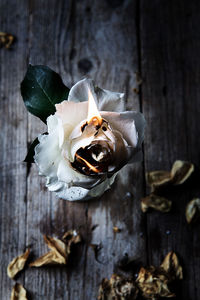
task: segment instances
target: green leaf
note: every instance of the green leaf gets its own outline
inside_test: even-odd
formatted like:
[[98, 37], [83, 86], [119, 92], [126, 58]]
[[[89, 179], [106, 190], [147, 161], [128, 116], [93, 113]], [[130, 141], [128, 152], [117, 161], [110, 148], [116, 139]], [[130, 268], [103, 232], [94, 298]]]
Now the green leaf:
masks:
[[48, 67], [40, 65], [33, 66], [29, 65], [27, 72], [24, 79], [21, 84], [21, 93], [26, 107], [29, 112], [38, 117], [45, 123], [48, 116], [55, 113], [56, 109], [55, 108], [55, 104], [59, 103], [68, 98], [69, 90], [63, 83], [61, 77], [55, 72]]
[[[39, 144], [39, 141], [37, 137], [32, 143], [29, 148], [28, 151], [28, 152], [25, 159], [24, 158], [24, 162], [34, 163], [34, 158], [33, 158], [35, 154], [35, 151], [34, 150], [37, 144]], [[44, 134], [46, 135], [49, 133], [45, 132]]]

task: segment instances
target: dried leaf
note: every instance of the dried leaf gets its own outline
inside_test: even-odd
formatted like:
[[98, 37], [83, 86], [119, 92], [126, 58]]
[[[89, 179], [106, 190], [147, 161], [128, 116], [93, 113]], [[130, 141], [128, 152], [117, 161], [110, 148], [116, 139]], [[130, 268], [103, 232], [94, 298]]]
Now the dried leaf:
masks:
[[196, 198], [194, 199], [193, 199], [187, 204], [186, 209], [186, 219], [188, 223], [191, 223], [194, 219], [198, 212], [200, 216], [200, 198]]
[[103, 279], [100, 287], [99, 290], [98, 300], [132, 300], [136, 299], [138, 294], [138, 290], [133, 280], [134, 279], [127, 278], [113, 274], [110, 279], [111, 280], [105, 279]]
[[72, 245], [77, 243], [81, 241], [81, 238], [79, 234], [75, 231], [71, 230], [71, 231], [66, 232], [63, 237], [63, 241], [57, 238], [48, 236], [44, 236], [44, 240], [47, 245], [51, 250], [51, 251], [43, 255], [30, 264], [28, 265], [31, 267], [40, 267], [45, 265], [66, 264], [67, 264]]
[[146, 212], [148, 209], [150, 207], [156, 210], [163, 212], [169, 212], [171, 208], [172, 202], [166, 198], [162, 197], [159, 196], [154, 194], [151, 194], [146, 197], [141, 199], [141, 208], [143, 212]]
[[174, 185], [179, 185], [185, 182], [190, 176], [194, 170], [194, 165], [191, 163], [186, 161], [176, 160], [172, 167], [171, 173], [172, 181]]
[[28, 300], [26, 293], [26, 291], [22, 285], [18, 283], [16, 283], [13, 288], [11, 294], [11, 298], [9, 299], [14, 300]]
[[12, 44], [14, 40], [14, 36], [10, 34], [4, 32], [0, 32], [0, 47], [4, 46], [5, 48], [9, 49]]
[[22, 270], [23, 269], [28, 258], [30, 253], [30, 249], [27, 249], [26, 252], [19, 256], [14, 258], [9, 264], [7, 268], [7, 272], [8, 278], [9, 276], [12, 280], [16, 275], [16, 274]]
[[167, 273], [166, 274], [164, 270], [161, 270], [152, 266], [150, 268], [146, 269], [142, 267], [140, 270], [138, 277], [136, 281], [140, 290], [141, 290], [143, 297], [147, 299], [156, 299], [160, 297], [166, 297], [168, 298], [176, 296], [172, 293], [170, 291], [167, 284], [168, 284], [169, 280]]
[[172, 251], [168, 253], [164, 259], [160, 267], [164, 269], [170, 276], [171, 281], [172, 280], [179, 279], [183, 279], [183, 273], [182, 268], [179, 263], [179, 261], [177, 255], [173, 252]]
[[166, 185], [170, 183], [171, 181], [171, 176], [170, 172], [166, 171], [154, 171], [150, 172], [147, 172], [146, 175], [146, 180], [148, 185], [151, 186], [152, 191], [157, 190], [155, 189]]

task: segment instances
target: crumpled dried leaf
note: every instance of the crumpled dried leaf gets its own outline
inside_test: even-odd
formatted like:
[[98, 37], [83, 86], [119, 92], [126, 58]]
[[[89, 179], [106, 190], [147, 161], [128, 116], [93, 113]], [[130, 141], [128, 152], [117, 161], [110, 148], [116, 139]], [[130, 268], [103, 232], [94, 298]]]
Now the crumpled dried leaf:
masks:
[[179, 263], [179, 261], [177, 255], [173, 252], [172, 251], [167, 254], [162, 263], [160, 266], [163, 269], [170, 275], [170, 279], [172, 280], [179, 279], [183, 279], [183, 273], [182, 268]]
[[176, 161], [175, 161], [170, 172], [166, 171], [155, 171], [147, 172], [146, 175], [146, 179], [147, 183], [151, 188], [151, 192], [155, 191], [155, 190], [167, 185], [179, 185], [184, 183], [190, 176], [194, 170], [194, 166], [192, 163], [185, 161], [178, 160]]
[[10, 300], [28, 300], [27, 296], [26, 291], [22, 285], [18, 283], [16, 283], [13, 288], [11, 293], [11, 297]]
[[148, 209], [150, 207], [156, 210], [163, 212], [169, 212], [171, 208], [172, 202], [166, 198], [162, 197], [159, 196], [152, 193], [146, 197], [141, 199], [141, 208], [143, 212], [146, 212]]
[[111, 280], [105, 279], [103, 279], [99, 289], [98, 300], [132, 300], [136, 299], [138, 294], [138, 290], [133, 280], [134, 279], [127, 278], [114, 274], [113, 274], [110, 279]]
[[170, 291], [167, 284], [168, 284], [169, 280], [167, 273], [163, 270], [152, 266], [147, 269], [146, 269], [142, 267], [140, 270], [138, 277], [136, 281], [140, 290], [141, 290], [143, 297], [147, 299], [156, 299], [160, 297], [166, 297], [168, 298], [176, 296], [172, 293]]
[[0, 32], [0, 47], [4, 46], [5, 48], [9, 49], [12, 44], [14, 40], [14, 36], [10, 34], [4, 32]]
[[71, 252], [71, 248], [73, 244], [75, 244], [81, 241], [81, 238], [79, 234], [75, 231], [72, 230], [67, 232], [63, 235], [63, 238], [64, 242], [58, 238], [47, 236], [44, 235], [44, 240], [47, 245], [51, 250], [51, 251], [43, 255], [30, 264], [28, 265], [31, 267], [40, 267], [44, 265], [66, 264], [67, 264], [69, 256]]
[[179, 185], [184, 183], [190, 176], [194, 170], [194, 165], [191, 163], [186, 161], [176, 160], [172, 167], [171, 173], [172, 181], [174, 185]]
[[194, 219], [198, 212], [199, 216], [200, 214], [200, 198], [197, 198], [193, 199], [187, 204], [186, 209], [186, 219], [188, 223], [191, 223]]
[[28, 258], [30, 253], [30, 249], [28, 248], [26, 251], [26, 252], [19, 256], [14, 258], [9, 264], [7, 268], [7, 272], [8, 278], [9, 276], [12, 280], [16, 275], [16, 274], [22, 270], [23, 269]]

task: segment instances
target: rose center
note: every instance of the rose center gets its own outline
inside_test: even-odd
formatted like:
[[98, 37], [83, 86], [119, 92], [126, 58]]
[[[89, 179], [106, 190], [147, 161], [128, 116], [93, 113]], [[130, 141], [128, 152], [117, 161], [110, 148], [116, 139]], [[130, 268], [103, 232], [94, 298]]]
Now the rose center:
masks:
[[101, 142], [95, 143], [95, 142], [90, 145], [84, 148], [80, 148], [76, 153], [74, 162], [72, 164], [73, 167], [81, 173], [87, 175], [96, 175], [98, 174], [107, 172], [109, 164], [112, 162], [112, 151], [109, 147], [105, 142], [101, 144]]

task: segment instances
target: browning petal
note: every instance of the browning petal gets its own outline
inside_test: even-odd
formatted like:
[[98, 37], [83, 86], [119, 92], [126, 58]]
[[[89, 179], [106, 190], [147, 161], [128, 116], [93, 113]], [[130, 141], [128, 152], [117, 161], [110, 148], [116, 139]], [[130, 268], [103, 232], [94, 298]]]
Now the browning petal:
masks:
[[140, 270], [138, 277], [136, 281], [140, 290], [141, 290], [143, 297], [147, 299], [156, 299], [160, 297], [166, 297], [170, 298], [176, 296], [172, 293], [171, 293], [167, 285], [169, 280], [168, 277], [167, 273], [166, 273], [158, 268], [151, 266], [150, 268], [146, 269], [142, 267]]
[[163, 269], [170, 275], [170, 279], [172, 280], [179, 279], [183, 279], [183, 275], [182, 268], [179, 263], [179, 261], [177, 255], [173, 252], [172, 251], [167, 254], [162, 263], [160, 266]]
[[51, 265], [62, 264], [66, 264], [66, 259], [63, 257], [57, 255], [54, 251], [51, 251], [43, 255], [37, 259], [33, 262], [28, 265], [31, 267], [40, 267], [46, 265]]
[[9, 264], [7, 268], [7, 272], [8, 278], [9, 276], [12, 280], [16, 275], [16, 274], [22, 270], [23, 269], [28, 258], [30, 253], [30, 249], [28, 248], [26, 251], [26, 252], [19, 256], [14, 258]]
[[26, 291], [22, 285], [18, 283], [16, 283], [13, 288], [11, 294], [11, 298], [9, 299], [14, 300], [28, 300], [26, 293]]
[[196, 198], [194, 199], [193, 199], [187, 204], [186, 209], [186, 219], [188, 223], [191, 223], [194, 219], [194, 218], [198, 212], [200, 215], [200, 198]]
[[0, 47], [4, 46], [5, 48], [9, 49], [12, 44], [14, 40], [14, 36], [10, 34], [4, 32], [0, 32]]
[[111, 280], [105, 279], [103, 279], [101, 284], [99, 290], [98, 300], [132, 300], [136, 299], [138, 294], [138, 290], [133, 280], [134, 279], [127, 278], [114, 274], [113, 274], [110, 279]]
[[51, 250], [51, 251], [43, 255], [30, 264], [28, 265], [31, 267], [40, 267], [45, 265], [66, 264], [67, 264], [72, 245], [77, 243], [81, 241], [81, 238], [79, 234], [74, 230], [70, 230], [63, 235], [63, 241], [57, 238], [44, 235], [44, 240], [47, 245]]
[[192, 163], [185, 161], [178, 160], [176, 161], [175, 161], [172, 167], [171, 173], [172, 181], [174, 185], [179, 185], [185, 182], [190, 176], [194, 170], [194, 166]]
[[121, 231], [121, 229], [119, 227], [115, 226], [113, 228], [113, 232], [116, 233], [120, 233]]
[[166, 198], [162, 197], [159, 196], [154, 194], [151, 194], [146, 197], [141, 199], [141, 208], [143, 212], [146, 212], [148, 209], [150, 207], [156, 210], [163, 212], [169, 212], [171, 208], [172, 202]]
[[44, 235], [44, 240], [47, 245], [55, 254], [58, 257], [64, 262], [62, 263], [66, 263], [66, 262], [68, 251], [67, 246], [64, 242], [57, 238]]
[[147, 172], [146, 174], [146, 178], [147, 184], [151, 187], [151, 191], [153, 192], [157, 189], [170, 184], [177, 185], [183, 184], [190, 176], [194, 170], [194, 166], [192, 163], [185, 161], [184, 161], [179, 160], [175, 161], [170, 172], [161, 170], [159, 171], [155, 171]]
[[78, 234], [76, 230], [70, 230], [68, 231], [64, 234], [62, 238], [65, 242], [67, 245], [68, 252], [70, 253], [72, 245], [81, 242], [81, 237], [79, 233]]
[[151, 190], [154, 191], [155, 189], [168, 184], [171, 182], [171, 176], [170, 172], [160, 170], [162, 171], [157, 171], [147, 172], [146, 175], [146, 180], [148, 185], [151, 186]]

